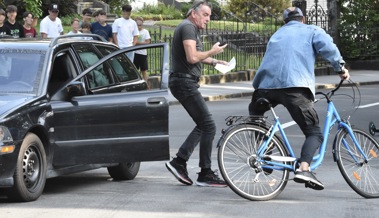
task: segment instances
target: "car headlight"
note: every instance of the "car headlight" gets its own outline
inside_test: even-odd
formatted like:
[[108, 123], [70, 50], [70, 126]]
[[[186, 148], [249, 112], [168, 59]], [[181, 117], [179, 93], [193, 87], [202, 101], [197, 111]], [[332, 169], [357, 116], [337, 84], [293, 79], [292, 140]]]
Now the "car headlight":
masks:
[[13, 139], [8, 128], [4, 126], [0, 126], [0, 155], [2, 154], [11, 153], [14, 151], [15, 147], [14, 145], [11, 145], [6, 142], [12, 142], [13, 140]]

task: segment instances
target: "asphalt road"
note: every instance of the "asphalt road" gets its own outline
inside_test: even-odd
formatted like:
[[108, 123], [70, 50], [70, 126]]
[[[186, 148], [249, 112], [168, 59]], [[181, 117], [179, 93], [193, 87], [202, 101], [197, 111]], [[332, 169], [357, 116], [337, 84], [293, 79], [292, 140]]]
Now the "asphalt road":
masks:
[[[377, 217], [379, 210], [379, 199], [365, 199], [356, 194], [345, 182], [331, 156], [331, 142], [333, 134], [331, 134], [324, 164], [316, 171], [318, 179], [324, 183], [325, 188], [322, 192], [304, 188], [304, 186], [290, 181], [284, 191], [275, 199], [263, 202], [255, 202], [246, 200], [238, 196], [230, 188], [209, 188], [181, 185], [166, 169], [163, 162], [150, 162], [142, 163], [140, 171], [136, 179], [129, 181], [112, 181], [106, 170], [101, 169], [49, 179], [43, 194], [37, 201], [26, 203], [9, 203], [4, 196], [0, 194], [0, 218], [63, 218], [67, 217], [90, 218], [135, 218], [215, 217], [219, 218], [236, 217], [307, 217], [312, 218], [327, 217], [366, 218]], [[361, 108], [352, 115], [351, 122], [357, 127], [368, 130], [368, 123], [373, 120], [379, 127], [378, 108], [378, 99], [379, 86], [361, 86], [360, 90], [362, 94]], [[193, 127], [193, 123], [180, 105], [171, 105], [170, 110], [170, 152], [173, 157], [179, 146]], [[216, 145], [221, 130], [225, 125], [224, 118], [231, 114], [236, 115], [247, 114], [247, 107], [250, 97], [230, 99], [225, 101], [207, 102], [214, 116], [218, 130], [215, 141]], [[350, 96], [353, 92], [348, 88], [343, 88], [343, 93], [348, 94], [337, 97], [334, 102], [341, 113], [347, 113], [354, 111], [357, 101], [353, 105]], [[285, 129], [297, 153], [304, 138], [297, 126], [293, 125]], [[189, 175], [194, 181], [197, 177], [198, 167], [198, 150], [195, 150], [193, 156], [188, 164]], [[281, 118], [282, 123], [288, 123], [292, 121], [283, 107], [277, 107], [276, 112]], [[320, 101], [316, 105], [320, 120], [324, 120], [326, 102]], [[213, 168], [217, 169], [216, 149], [214, 146], [213, 157]]]

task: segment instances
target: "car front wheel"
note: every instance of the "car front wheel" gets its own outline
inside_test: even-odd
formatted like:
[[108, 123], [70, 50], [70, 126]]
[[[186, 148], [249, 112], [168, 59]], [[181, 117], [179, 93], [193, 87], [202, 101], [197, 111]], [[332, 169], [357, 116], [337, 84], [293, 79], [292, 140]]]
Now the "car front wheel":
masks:
[[32, 133], [28, 133], [24, 139], [21, 146], [17, 161], [17, 163], [13, 178], [14, 178], [14, 186], [11, 188], [5, 189], [6, 194], [10, 200], [17, 201], [25, 201], [23, 202], [33, 201], [39, 198], [43, 191], [45, 184], [46, 180], [46, 176], [47, 164], [45, 151], [42, 143], [38, 136]]
[[107, 168], [110, 175], [114, 180], [131, 180], [135, 178], [138, 173], [140, 166], [140, 162], [133, 162], [131, 163], [120, 163], [119, 165]]

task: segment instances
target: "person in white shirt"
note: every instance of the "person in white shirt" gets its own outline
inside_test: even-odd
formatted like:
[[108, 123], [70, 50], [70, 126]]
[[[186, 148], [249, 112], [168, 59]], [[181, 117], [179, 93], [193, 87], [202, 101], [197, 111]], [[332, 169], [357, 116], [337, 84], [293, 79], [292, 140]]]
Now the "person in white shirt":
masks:
[[[147, 70], [148, 68], [147, 55], [147, 51], [146, 49], [143, 49], [135, 51], [135, 55], [134, 60], [133, 62], [136, 67], [136, 68], [140, 70], [145, 81], [148, 82]], [[151, 38], [148, 30], [143, 28], [143, 21], [144, 21], [142, 17], [137, 17], [135, 20], [137, 24], [139, 32], [139, 34], [138, 41], [136, 45], [139, 45], [150, 44]]]
[[72, 18], [71, 25], [71, 31], [67, 33], [67, 35], [82, 34], [79, 30], [80, 30], [80, 24], [79, 26], [80, 20], [78, 18], [74, 18], [73, 20]]
[[44, 18], [41, 22], [40, 25], [40, 29], [41, 37], [44, 38], [54, 38], [60, 36], [58, 35], [63, 35], [63, 27], [60, 18], [58, 18], [59, 8], [57, 4], [51, 4], [48, 10], [49, 14], [49, 15]]
[[[114, 43], [120, 47], [121, 49], [124, 48], [136, 45], [138, 40], [139, 30], [138, 32], [138, 27], [136, 22], [130, 18], [132, 7], [129, 5], [123, 5], [122, 8], [122, 18], [119, 18], [115, 20], [112, 26], [113, 39]], [[134, 56], [134, 52], [131, 52], [127, 53], [128, 58], [133, 62]]]

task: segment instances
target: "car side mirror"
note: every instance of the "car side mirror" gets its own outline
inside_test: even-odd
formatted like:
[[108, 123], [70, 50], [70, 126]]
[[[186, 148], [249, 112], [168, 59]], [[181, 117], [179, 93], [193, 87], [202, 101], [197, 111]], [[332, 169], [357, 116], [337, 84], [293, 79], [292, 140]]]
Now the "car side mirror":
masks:
[[68, 99], [72, 99], [72, 98], [77, 96], [81, 96], [85, 95], [85, 90], [83, 82], [74, 82], [72, 83], [71, 83], [66, 87], [66, 91]]

